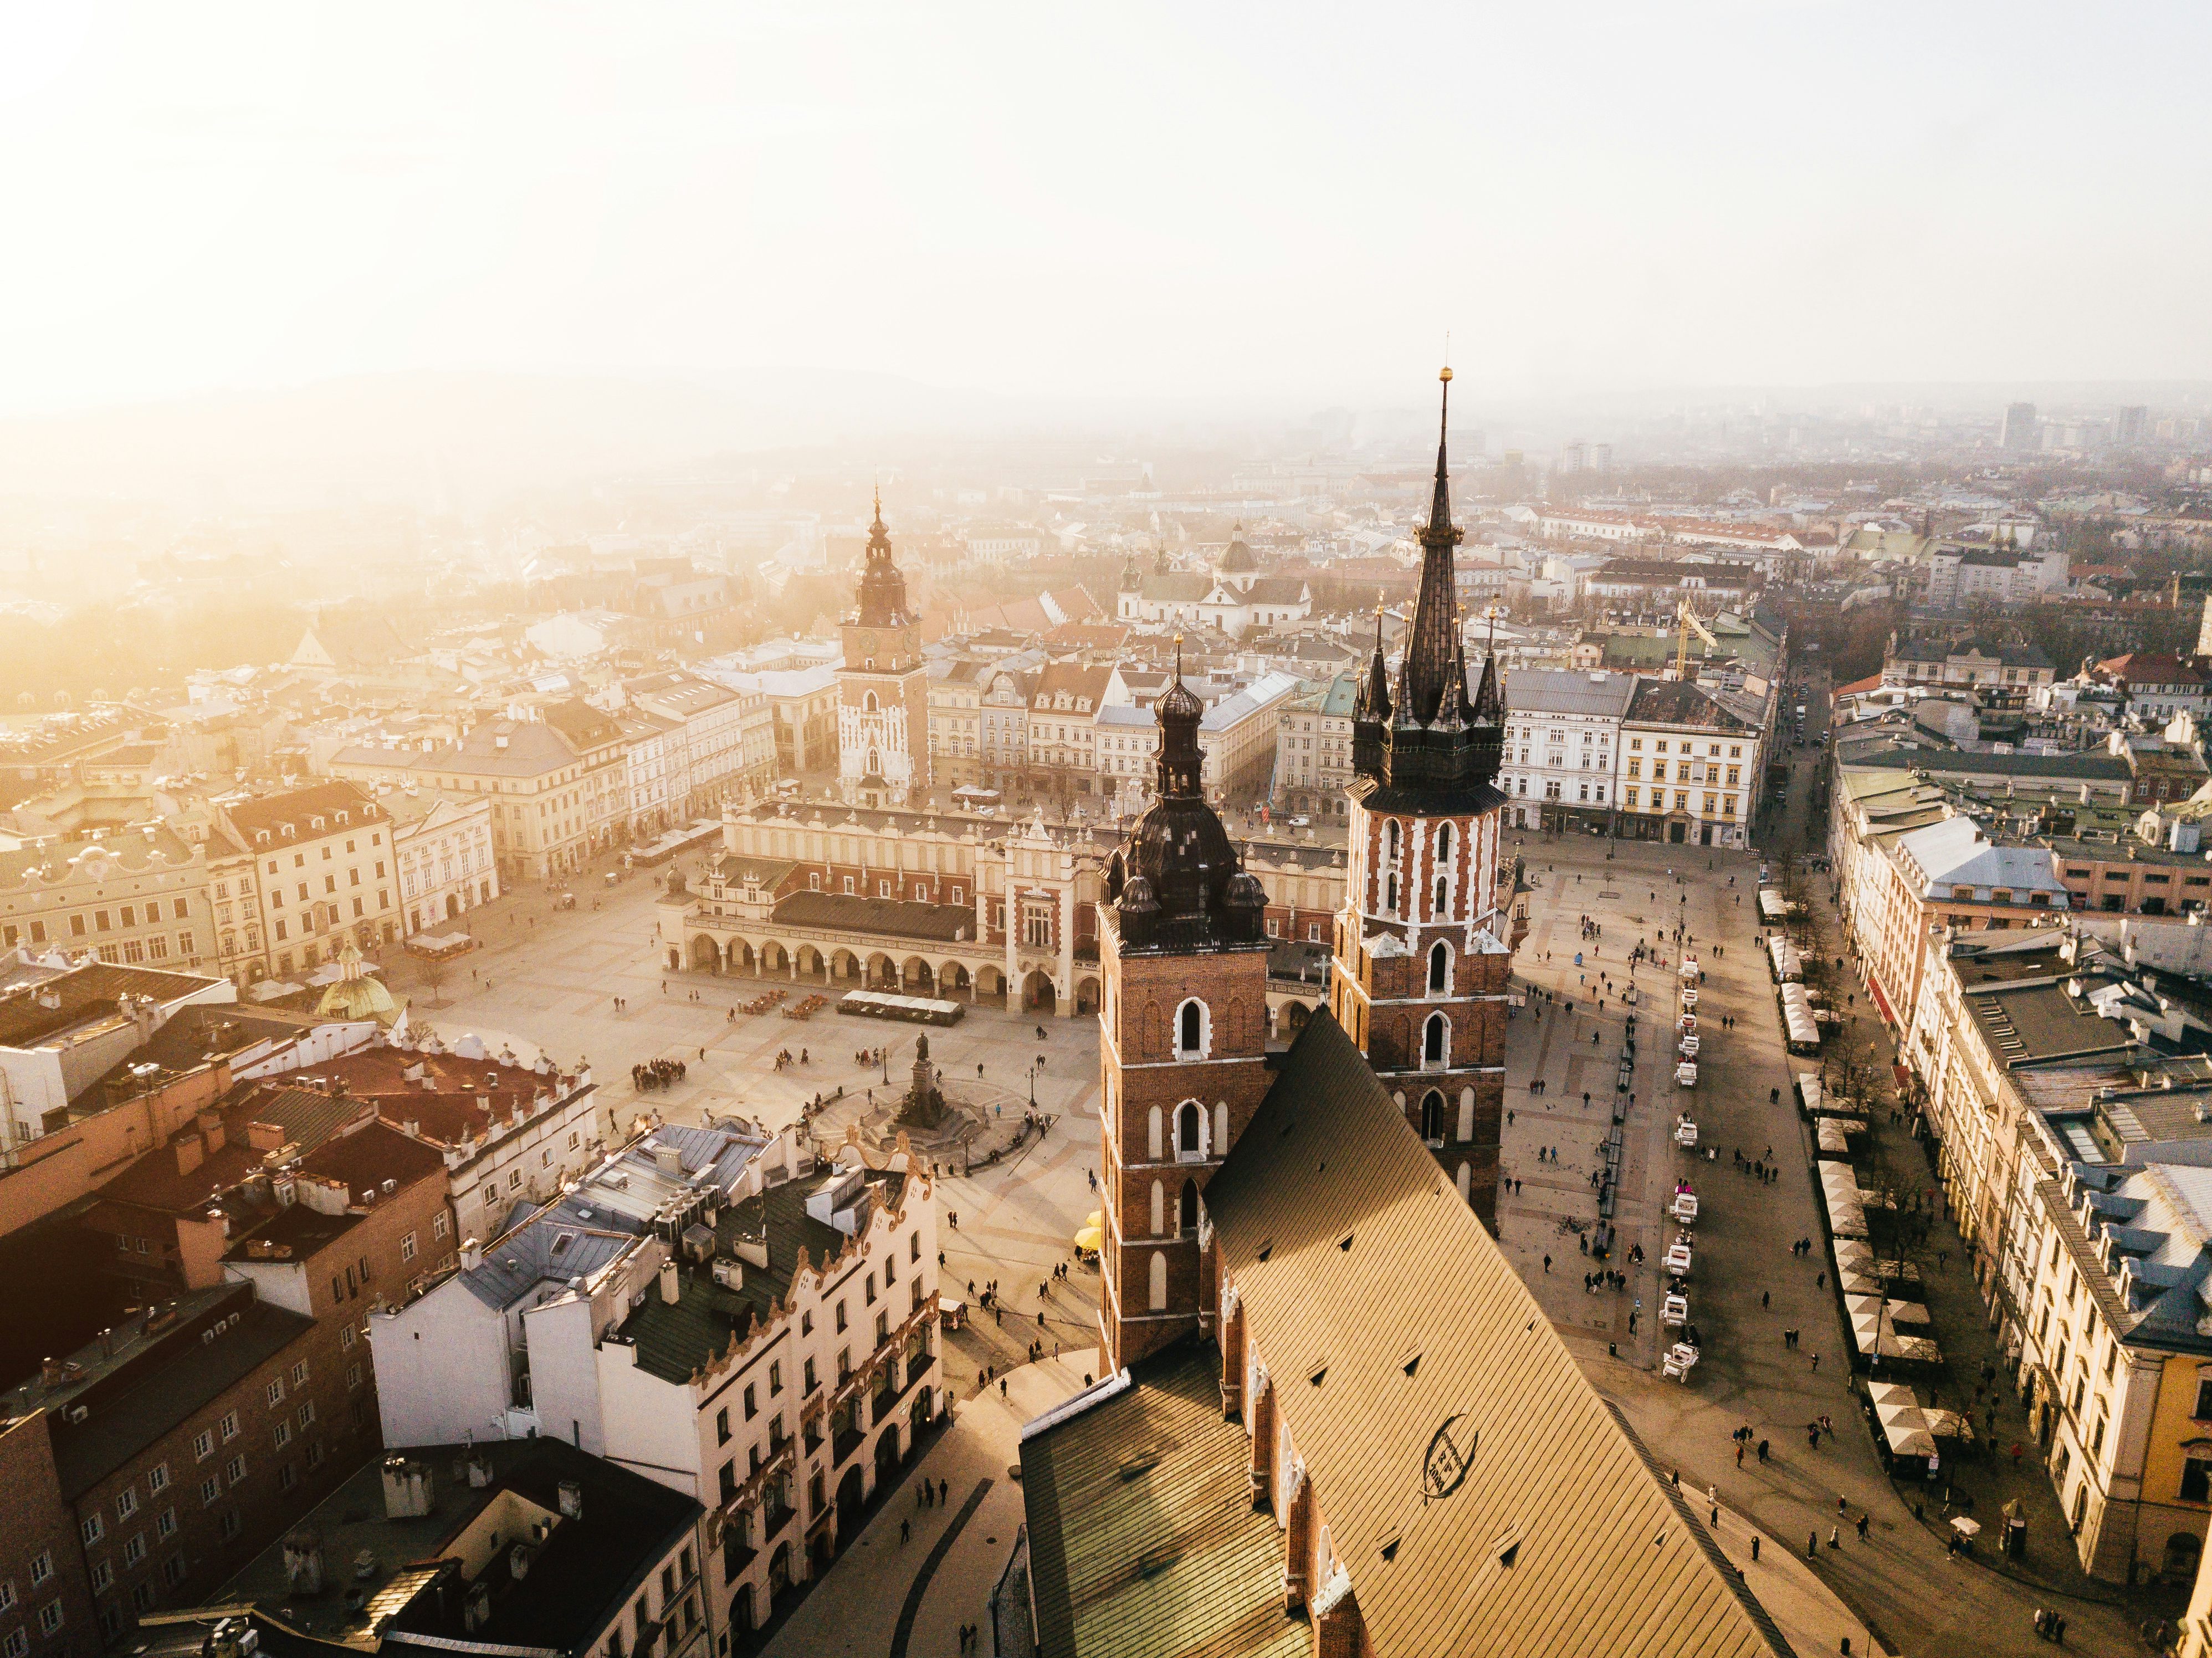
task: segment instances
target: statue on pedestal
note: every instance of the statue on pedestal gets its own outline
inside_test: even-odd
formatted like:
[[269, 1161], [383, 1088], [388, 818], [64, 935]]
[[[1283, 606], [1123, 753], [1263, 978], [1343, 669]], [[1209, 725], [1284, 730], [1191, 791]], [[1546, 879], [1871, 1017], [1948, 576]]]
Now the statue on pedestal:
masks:
[[916, 1055], [910, 1084], [894, 1121], [899, 1127], [935, 1129], [944, 1120], [947, 1108], [940, 1086], [939, 1069], [929, 1060], [927, 1039], [926, 1034], [917, 1038]]

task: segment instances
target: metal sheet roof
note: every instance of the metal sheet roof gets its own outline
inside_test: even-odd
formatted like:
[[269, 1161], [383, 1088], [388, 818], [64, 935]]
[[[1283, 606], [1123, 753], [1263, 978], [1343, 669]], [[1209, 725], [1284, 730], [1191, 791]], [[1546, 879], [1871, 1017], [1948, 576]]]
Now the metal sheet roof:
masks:
[[[1632, 1435], [1593, 1390], [1526, 1287], [1343, 1032], [1325, 1012], [1308, 1023], [1262, 1104], [1206, 1193], [1225, 1275], [1243, 1296], [1250, 1340], [1275, 1377], [1278, 1404], [1331, 1526], [1374, 1651], [1394, 1654], [1480, 1652], [1489, 1658], [1765, 1654], [1789, 1649], [1686, 1512], [1666, 1493]], [[1440, 1495], [1431, 1475], [1436, 1448], [1448, 1439], [1465, 1464], [1464, 1478]]]

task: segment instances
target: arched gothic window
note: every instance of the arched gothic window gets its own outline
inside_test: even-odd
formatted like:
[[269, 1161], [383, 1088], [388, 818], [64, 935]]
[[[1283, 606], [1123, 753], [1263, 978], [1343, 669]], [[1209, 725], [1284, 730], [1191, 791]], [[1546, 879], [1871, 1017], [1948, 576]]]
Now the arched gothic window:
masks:
[[1424, 1045], [1424, 1062], [1440, 1064], [1446, 1060], [1449, 1046], [1449, 1023], [1443, 1013], [1431, 1015], [1425, 1027]]
[[1441, 939], [1432, 945], [1429, 955], [1428, 971], [1428, 989], [1431, 993], [1442, 993], [1449, 989], [1450, 976], [1450, 955], [1449, 946]]
[[1194, 998], [1185, 1000], [1178, 1009], [1176, 1039], [1179, 1057], [1202, 1056], [1206, 1047], [1206, 1011], [1203, 1003]]

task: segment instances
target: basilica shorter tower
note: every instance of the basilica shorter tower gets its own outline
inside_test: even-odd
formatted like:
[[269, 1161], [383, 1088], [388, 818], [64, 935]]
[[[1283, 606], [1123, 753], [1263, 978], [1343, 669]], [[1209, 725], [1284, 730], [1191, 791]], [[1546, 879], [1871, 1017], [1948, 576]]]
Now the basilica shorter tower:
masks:
[[1161, 732], [1155, 801], [1109, 861], [1098, 923], [1103, 988], [1101, 1011], [1102, 1334], [1108, 1374], [1198, 1330], [1213, 1287], [1205, 1281], [1205, 1189], [1267, 1091], [1266, 893], [1256, 878], [1243, 871], [1224, 825], [1203, 796], [1198, 733], [1205, 707], [1181, 682], [1179, 647], [1176, 681], [1156, 705]]
[[1505, 1017], [1511, 955], [1510, 884], [1501, 884], [1502, 794], [1494, 783], [1503, 757], [1504, 694], [1492, 655], [1472, 688], [1454, 586], [1453, 550], [1462, 536], [1451, 521], [1447, 465], [1449, 369], [1444, 369], [1445, 429], [1440, 433], [1431, 519], [1419, 535], [1424, 554], [1419, 598], [1394, 687], [1379, 629], [1354, 710], [1346, 895], [1335, 926], [1330, 1006], [1407, 1119], [1494, 1234], [1503, 1102]]

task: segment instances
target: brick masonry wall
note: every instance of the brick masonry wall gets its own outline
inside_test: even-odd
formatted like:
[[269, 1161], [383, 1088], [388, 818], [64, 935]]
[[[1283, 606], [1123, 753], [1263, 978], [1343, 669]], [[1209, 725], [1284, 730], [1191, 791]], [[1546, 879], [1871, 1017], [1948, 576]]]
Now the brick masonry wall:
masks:
[[[1180, 1226], [1182, 1191], [1188, 1183], [1201, 1199], [1206, 1181], [1249, 1122], [1272, 1080], [1265, 1066], [1265, 952], [1255, 950], [1195, 956], [1121, 957], [1110, 927], [1104, 937], [1107, 1039], [1102, 1045], [1102, 1177], [1109, 1199], [1106, 1309], [1113, 1366], [1127, 1363], [1197, 1327], [1204, 1285], [1196, 1232]], [[1178, 1064], [1171, 1045], [1171, 1024], [1182, 1001], [1193, 996], [1206, 1005], [1211, 1029], [1209, 1060]], [[1205, 1158], [1186, 1162], [1176, 1151], [1176, 1126], [1181, 1106], [1194, 1101], [1202, 1108]], [[1165, 1317], [1153, 1313], [1151, 1286], [1155, 1258], [1165, 1263]], [[1152, 1156], [1151, 1116], [1156, 1108], [1161, 1115], [1160, 1158]], [[1152, 1230], [1154, 1186], [1159, 1187], [1162, 1235]]]
[[[1388, 854], [1388, 819], [1355, 805], [1352, 813], [1353, 866], [1346, 910], [1340, 916], [1333, 1003], [1338, 1017], [1353, 1034], [1416, 1132], [1441, 1127], [1428, 1137], [1439, 1160], [1493, 1233], [1504, 1094], [1503, 1073], [1511, 957], [1468, 951], [1468, 920], [1498, 902], [1498, 814], [1444, 820], [1399, 817], [1399, 855], [1394, 865]], [[1412, 941], [1411, 953], [1373, 957], [1356, 949], [1369, 919], [1389, 909], [1389, 873], [1400, 874], [1400, 911], [1412, 920], [1392, 919], [1392, 936]], [[1424, 1062], [1425, 1027], [1437, 1011], [1447, 1020], [1448, 1039], [1442, 1065], [1430, 1070]], [[1429, 955], [1438, 941], [1450, 952], [1446, 992], [1431, 996], [1428, 989]], [[1443, 821], [1452, 824], [1452, 860], [1440, 872], [1435, 857], [1436, 831]], [[1434, 884], [1441, 872], [1451, 882], [1445, 911], [1436, 911]], [[1425, 1122], [1423, 1103], [1432, 1088], [1442, 1097], [1442, 1110]]]
[[[28, 1643], [29, 1658], [88, 1658], [102, 1650], [85, 1564], [72, 1517], [61, 1497], [46, 1412], [34, 1411], [0, 1427], [0, 1479], [9, 1497], [0, 1506], [0, 1582], [12, 1591], [12, 1602], [0, 1614], [0, 1640], [20, 1631]], [[42, 1615], [61, 1620], [51, 1633], [42, 1625]], [[41, 1563], [47, 1576], [33, 1582], [33, 1563]]]

